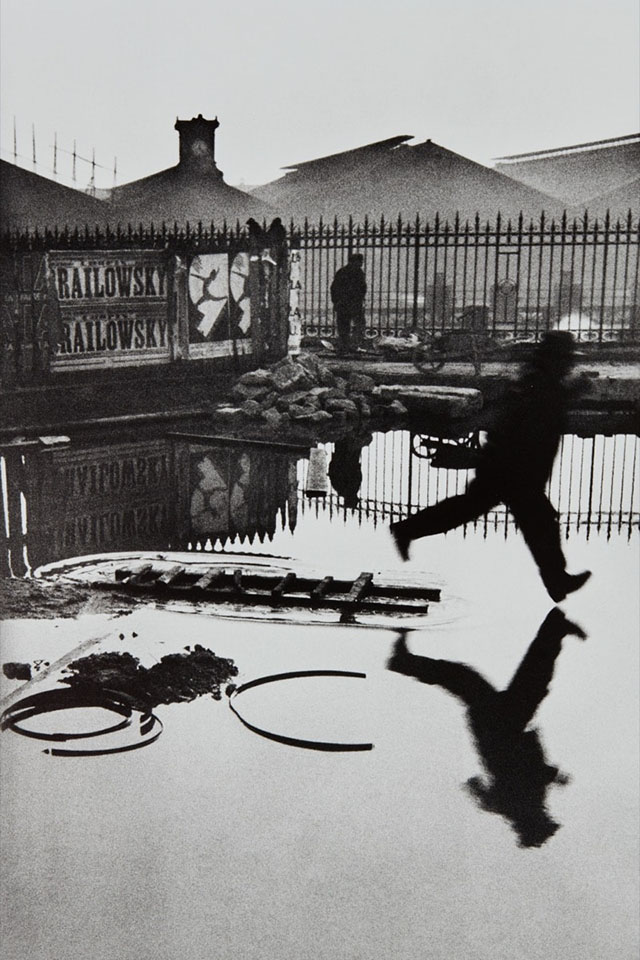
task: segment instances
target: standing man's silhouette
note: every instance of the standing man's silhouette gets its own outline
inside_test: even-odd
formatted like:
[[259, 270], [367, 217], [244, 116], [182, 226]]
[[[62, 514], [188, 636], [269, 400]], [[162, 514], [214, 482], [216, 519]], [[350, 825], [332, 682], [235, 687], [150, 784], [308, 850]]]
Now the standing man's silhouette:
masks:
[[349, 257], [348, 263], [337, 271], [332, 282], [330, 290], [332, 302], [335, 308], [338, 333], [338, 344], [341, 352], [346, 352], [355, 347], [360, 346], [364, 338], [364, 313], [363, 304], [367, 289], [367, 285], [362, 267], [365, 258], [360, 254], [354, 254]]
[[590, 576], [588, 571], [573, 575], [568, 574], [561, 544], [558, 515], [546, 496], [545, 489], [564, 428], [569, 390], [565, 382], [573, 366], [574, 345], [571, 334], [555, 331], [546, 334], [517, 382], [506, 396], [494, 426], [489, 430], [486, 445], [479, 451], [475, 477], [468, 485], [464, 494], [452, 497], [391, 525], [391, 532], [402, 558], [407, 559], [410, 544], [413, 540], [447, 531], [476, 519], [502, 501], [509, 507], [539, 569], [544, 585], [554, 602], [558, 602], [583, 585]]
[[371, 442], [372, 437], [371, 433], [354, 433], [335, 441], [333, 454], [328, 469], [328, 473], [333, 489], [341, 496], [346, 507], [353, 508], [359, 503], [359, 492], [362, 480], [362, 473], [361, 460], [362, 448]]
[[423, 683], [440, 686], [463, 702], [467, 708], [467, 721], [488, 778], [472, 777], [464, 784], [478, 804], [487, 811], [499, 814], [509, 821], [517, 835], [519, 846], [539, 847], [556, 832], [559, 826], [549, 815], [545, 803], [547, 790], [551, 784], [568, 784], [568, 777], [547, 762], [537, 729], [526, 729], [541, 702], [547, 694], [564, 636], [572, 635], [585, 639], [585, 634], [581, 628], [567, 619], [559, 608], [554, 608], [546, 617], [507, 688], [499, 692], [478, 672], [466, 664], [410, 654], [405, 642], [406, 631], [401, 631], [387, 666], [392, 671], [412, 677]]

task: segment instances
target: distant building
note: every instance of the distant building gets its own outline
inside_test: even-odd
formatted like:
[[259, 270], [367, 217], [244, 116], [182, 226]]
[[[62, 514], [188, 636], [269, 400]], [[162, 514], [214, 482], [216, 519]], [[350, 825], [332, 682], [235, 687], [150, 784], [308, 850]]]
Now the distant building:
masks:
[[185, 225], [185, 223], [222, 226], [224, 221], [234, 227], [237, 220], [242, 224], [251, 216], [257, 219], [270, 218], [274, 213], [263, 201], [226, 184], [215, 162], [215, 132], [219, 125], [218, 120], [207, 120], [200, 115], [190, 120], [177, 120], [175, 126], [180, 138], [178, 163], [169, 169], [112, 189], [96, 191], [96, 196], [91, 196], [1, 160], [2, 188], [1, 228], [52, 228], [116, 225], [161, 223]]
[[105, 223], [107, 210], [102, 202], [88, 195], [5, 161], [0, 161], [0, 230], [15, 228], [21, 230], [47, 226], [54, 227], [82, 227]]
[[522, 183], [546, 193], [560, 201], [565, 207], [583, 209], [589, 207], [591, 212], [601, 214], [605, 211], [608, 197], [617, 210], [639, 207], [640, 194], [637, 189], [637, 182], [640, 175], [640, 133], [617, 138], [498, 158], [495, 169]]
[[215, 132], [219, 125], [218, 119], [208, 120], [200, 115], [190, 120], [176, 120], [175, 128], [179, 134], [179, 161], [177, 165], [155, 174], [115, 188], [111, 192], [111, 220], [121, 222], [166, 223], [196, 224], [200, 221], [207, 225], [213, 222], [221, 226], [224, 221], [233, 226], [238, 219], [242, 224], [249, 217], [259, 218], [268, 217], [273, 211], [259, 199], [226, 184], [215, 162]]
[[592, 217], [603, 218], [608, 211], [613, 220], [624, 220], [631, 209], [633, 218], [637, 219], [640, 208], [640, 175], [634, 179], [604, 193], [597, 196], [588, 198], [568, 211], [570, 216], [582, 216], [586, 209]]
[[494, 220], [499, 211], [504, 217], [517, 218], [521, 211], [528, 217], [538, 217], [541, 211], [555, 212], [559, 205], [545, 194], [428, 140], [415, 145], [406, 144], [412, 137], [403, 135], [351, 150], [288, 167], [289, 172], [283, 177], [254, 190], [253, 195], [270, 204], [287, 217], [315, 219], [352, 216], [361, 221], [365, 216], [393, 220], [400, 216], [413, 220], [418, 213], [423, 218], [433, 219], [436, 214], [451, 221], [459, 213], [462, 219], [473, 219], [477, 213], [481, 218]]

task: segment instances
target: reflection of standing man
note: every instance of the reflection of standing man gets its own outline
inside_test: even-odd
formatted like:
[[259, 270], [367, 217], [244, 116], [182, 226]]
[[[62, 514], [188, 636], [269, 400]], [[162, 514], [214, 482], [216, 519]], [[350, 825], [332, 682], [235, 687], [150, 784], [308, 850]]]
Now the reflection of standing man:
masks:
[[335, 309], [338, 332], [339, 349], [342, 353], [360, 345], [364, 338], [364, 312], [363, 305], [367, 287], [362, 267], [365, 258], [360, 254], [354, 254], [349, 257], [348, 263], [337, 271], [330, 289], [332, 302]]
[[354, 508], [359, 502], [359, 492], [362, 480], [361, 456], [362, 448], [371, 442], [372, 435], [368, 433], [364, 435], [348, 436], [336, 441], [334, 447], [334, 451], [328, 469], [328, 473], [333, 489], [342, 497], [345, 507]]

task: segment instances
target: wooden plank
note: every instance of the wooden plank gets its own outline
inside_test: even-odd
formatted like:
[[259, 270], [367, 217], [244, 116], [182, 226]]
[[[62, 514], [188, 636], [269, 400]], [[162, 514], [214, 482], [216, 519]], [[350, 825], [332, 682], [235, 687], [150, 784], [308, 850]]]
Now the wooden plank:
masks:
[[[398, 586], [390, 584], [371, 583], [369, 594], [373, 596], [392, 598], [417, 598], [439, 602], [441, 592], [439, 588]], [[349, 593], [353, 586], [353, 580], [337, 580], [332, 577], [325, 578], [321, 581], [305, 577], [296, 577], [296, 590], [313, 596], [315, 590], [322, 583], [327, 582], [320, 595], [326, 593], [330, 585], [332, 592], [341, 593]], [[243, 587], [271, 590], [282, 580], [282, 574], [259, 574], [244, 572], [242, 579]], [[186, 577], [199, 575], [189, 573], [188, 568], [185, 572]]]
[[275, 442], [246, 438], [242, 438], [220, 435], [212, 435], [183, 432], [169, 432], [166, 437], [200, 444], [239, 447], [253, 447], [266, 448], [294, 453], [304, 453], [308, 455], [310, 448], [310, 444], [291, 444], [280, 442]]
[[167, 570], [158, 578], [157, 583], [168, 586], [174, 583], [185, 571], [184, 565], [179, 564], [175, 564]]
[[348, 601], [355, 604], [359, 603], [368, 592], [373, 580], [373, 574], [369, 572], [362, 572], [353, 584], [348, 594]]
[[203, 574], [193, 585], [193, 589], [204, 591], [222, 581], [225, 575], [225, 571], [221, 569], [211, 569]]
[[292, 572], [288, 572], [273, 588], [271, 594], [273, 599], [277, 599], [283, 596], [283, 594], [288, 593], [291, 587], [296, 582], [296, 574]]
[[243, 572], [242, 569], [235, 569], [233, 573], [233, 583], [236, 591], [241, 592], [245, 592], [245, 587], [242, 580], [242, 576]]
[[356, 608], [365, 612], [376, 612], [380, 611], [385, 612], [422, 613], [427, 613], [429, 606], [429, 602], [422, 600], [418, 600], [402, 599], [396, 600], [385, 598], [378, 598], [371, 596], [366, 596]]
[[[146, 563], [134, 569], [126, 571], [124, 571], [123, 583], [128, 586], [131, 585], [137, 585], [153, 571], [153, 563]], [[116, 578], [118, 578], [118, 571], [116, 571]]]
[[[309, 590], [309, 595], [313, 604], [318, 604], [330, 590], [334, 581], [333, 576], [327, 576]], [[299, 589], [303, 589], [302, 586], [299, 585]]]
[[[395, 613], [426, 614], [428, 610], [428, 603], [420, 600], [397, 600], [364, 596], [358, 604], [354, 604], [347, 595], [323, 597], [314, 607], [329, 610], [365, 613]], [[242, 585], [240, 591], [234, 586], [224, 586], [211, 592], [208, 598], [213, 602], [241, 603], [247, 606], [269, 606], [272, 600], [272, 592], [245, 589]], [[166, 590], [162, 590], [155, 581], [151, 581], [126, 585], [132, 593], [143, 596], [161, 595], [166, 598]], [[280, 600], [279, 605], [283, 607], [309, 609], [311, 605], [309, 596], [290, 594]], [[192, 586], [174, 586], [172, 589], [176, 597], [183, 598], [192, 596], [196, 599], [202, 599], [202, 591], [195, 591]], [[122, 589], [122, 583], [102, 582], [91, 585], [108, 590]]]

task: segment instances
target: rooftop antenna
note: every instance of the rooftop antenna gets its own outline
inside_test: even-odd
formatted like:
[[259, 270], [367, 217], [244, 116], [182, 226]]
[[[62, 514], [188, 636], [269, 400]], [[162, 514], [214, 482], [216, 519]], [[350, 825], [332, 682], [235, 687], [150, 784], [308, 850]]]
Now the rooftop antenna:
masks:
[[76, 183], [76, 141], [75, 138], [73, 142], [72, 165], [72, 178], [74, 183]]
[[36, 152], [35, 128], [35, 126], [32, 122], [32, 161], [34, 169], [35, 169], [37, 165]]
[[114, 157], [113, 176], [113, 184], [114, 188], [116, 186], [117, 176], [117, 157]]
[[53, 157], [53, 175], [57, 180], [57, 130], [54, 134]]
[[17, 163], [17, 141], [16, 118], [14, 114], [13, 121], [13, 161], [15, 166]]
[[96, 166], [95, 155], [95, 147], [92, 147], [91, 175], [88, 187], [88, 191], [91, 195], [95, 195], [95, 170]]

